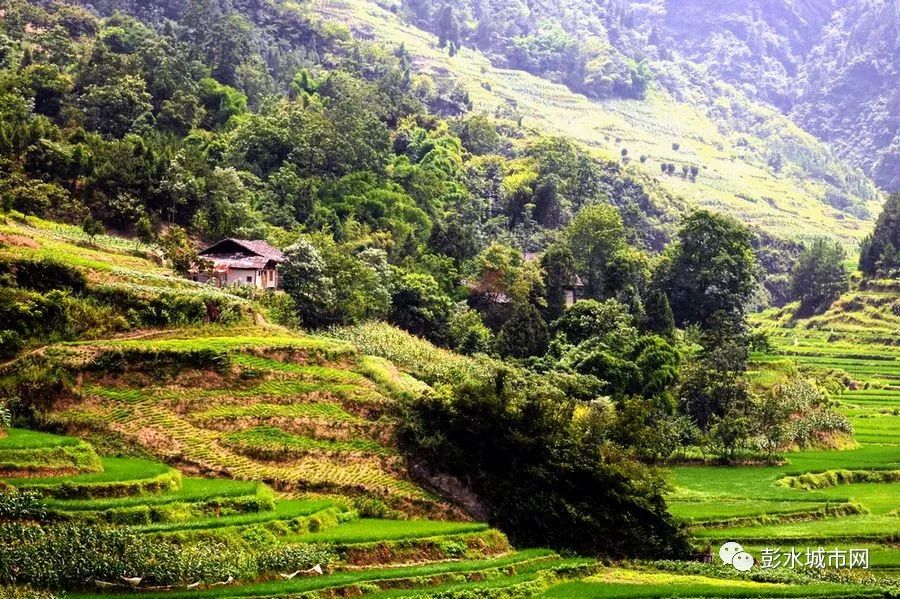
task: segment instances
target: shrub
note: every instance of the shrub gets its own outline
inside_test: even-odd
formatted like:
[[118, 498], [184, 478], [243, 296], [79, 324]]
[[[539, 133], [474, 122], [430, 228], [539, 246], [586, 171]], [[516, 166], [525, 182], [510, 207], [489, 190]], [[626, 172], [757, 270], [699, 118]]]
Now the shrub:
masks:
[[180, 350], [134, 347], [125, 348], [114, 347], [106, 349], [98, 355], [87, 365], [86, 369], [97, 371], [118, 372], [123, 372], [127, 370], [139, 370], [162, 375], [170, 371], [194, 368], [220, 371], [226, 369], [230, 362], [227, 355], [210, 348], [201, 348]]
[[17, 586], [0, 586], [0, 599], [57, 599], [57, 596], [47, 591], [39, 590], [26, 586], [25, 587]]
[[510, 536], [512, 543], [616, 556], [684, 556], [689, 550], [686, 538], [667, 511], [662, 495], [663, 480], [610, 445], [598, 445], [592, 437], [574, 435], [573, 414], [577, 403], [542, 379], [505, 366], [482, 367], [458, 369], [451, 385], [444, 385], [406, 405], [401, 437], [408, 446], [443, 471], [469, 482], [476, 494], [489, 506], [491, 520]]
[[115, 306], [117, 311], [123, 314], [132, 327], [164, 327], [211, 322], [223, 324], [232, 324], [238, 322], [243, 316], [240, 301], [222, 294], [202, 293], [173, 290], [154, 290], [150, 292], [125, 286], [103, 285], [93, 290], [91, 295], [98, 303]]
[[479, 353], [488, 353], [493, 345], [493, 335], [489, 328], [484, 324], [478, 312], [470, 309], [458, 310], [451, 318], [449, 324], [451, 346], [458, 352], [469, 355]]
[[12, 276], [18, 286], [30, 290], [45, 293], [55, 289], [64, 290], [76, 293], [81, 293], [86, 289], [87, 281], [84, 275], [80, 271], [61, 263], [47, 259], [39, 260], [20, 259], [0, 262], [0, 275], [8, 274]]
[[4, 490], [0, 490], [0, 521], [21, 519], [26, 520], [34, 520], [44, 518], [46, 513], [43, 507], [43, 503], [41, 494], [33, 491], [22, 491], [14, 489]]

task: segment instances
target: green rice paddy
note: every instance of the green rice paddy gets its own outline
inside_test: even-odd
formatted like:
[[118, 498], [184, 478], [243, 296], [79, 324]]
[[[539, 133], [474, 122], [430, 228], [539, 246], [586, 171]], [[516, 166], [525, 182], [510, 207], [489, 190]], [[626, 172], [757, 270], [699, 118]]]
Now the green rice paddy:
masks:
[[[869, 480], [878, 480], [878, 473], [900, 471], [900, 355], [894, 347], [898, 339], [897, 317], [883, 306], [883, 295], [860, 292], [850, 295], [864, 309], [853, 311], [841, 305], [812, 320], [789, 323], [787, 312], [771, 311], [756, 318], [757, 324], [767, 331], [775, 349], [770, 353], [753, 355], [755, 364], [768, 365], [787, 360], [802, 367], [842, 373], [851, 387], [834, 396], [839, 411], [849, 418], [858, 447], [844, 450], [806, 450], [786, 453], [784, 465], [743, 467], [681, 466], [670, 469], [674, 490], [669, 501], [673, 512], [695, 524], [693, 532], [699, 546], [732, 540], [746, 544], [752, 552], [781, 545], [805, 547], [829, 546], [870, 548], [870, 566], [883, 571], [900, 571], [900, 482], [862, 482], [812, 489], [792, 488], [779, 481], [785, 477], [840, 470], [872, 475]], [[757, 374], [759, 384], [769, 384], [770, 372], [762, 368]], [[840, 506], [852, 504], [860, 508], [841, 512]]]

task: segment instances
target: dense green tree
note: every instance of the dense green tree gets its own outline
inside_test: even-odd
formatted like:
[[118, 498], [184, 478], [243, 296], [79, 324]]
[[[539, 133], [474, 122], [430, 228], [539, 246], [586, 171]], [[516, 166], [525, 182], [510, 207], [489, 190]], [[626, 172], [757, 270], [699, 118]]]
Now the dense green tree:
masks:
[[327, 321], [334, 302], [333, 291], [333, 282], [327, 275], [327, 264], [313, 244], [307, 240], [300, 240], [284, 250], [286, 260], [279, 270], [282, 287], [293, 299], [298, 313], [304, 325], [313, 328], [320, 326]]
[[822, 238], [817, 238], [808, 246], [798, 258], [791, 272], [791, 290], [793, 297], [800, 301], [800, 313], [811, 314], [826, 308], [849, 288], [849, 275], [843, 265], [847, 255], [840, 243]]
[[120, 80], [104, 85], [91, 85], [78, 97], [77, 104], [84, 114], [86, 127], [112, 137], [122, 137], [134, 127], [140, 117], [152, 110], [151, 97], [146, 90], [146, 83], [140, 78], [133, 75], [124, 75]]
[[755, 418], [757, 431], [762, 441], [762, 447], [766, 454], [767, 459], [771, 461], [774, 455], [784, 444], [790, 440], [790, 422], [793, 411], [798, 407], [791, 399], [791, 394], [780, 385], [758, 398], [755, 407]]
[[494, 123], [487, 116], [475, 114], [452, 121], [451, 126], [452, 131], [458, 136], [464, 148], [473, 154], [478, 155], [492, 154], [500, 150], [501, 138]]
[[705, 326], [714, 313], [722, 312], [743, 317], [756, 281], [754, 255], [749, 231], [731, 218], [702, 210], [693, 213], [685, 218], [678, 233], [676, 244], [670, 250], [670, 261], [662, 265], [661, 280], [678, 325], [695, 324]]
[[581, 210], [564, 231], [566, 242], [575, 262], [576, 270], [585, 284], [585, 293], [588, 297], [599, 299], [614, 296], [620, 289], [610, 279], [611, 273], [622, 250], [626, 248], [624, 229], [620, 215], [612, 205], [598, 204]]
[[670, 393], [677, 380], [681, 362], [681, 354], [671, 341], [654, 335], [648, 335], [639, 339], [631, 351], [634, 362], [641, 374], [641, 383], [640, 393], [643, 397], [654, 401], [655, 408], [663, 413], [671, 414], [674, 406]]
[[199, 80], [197, 98], [204, 111], [203, 123], [210, 128], [222, 127], [228, 124], [232, 119], [248, 112], [246, 95], [234, 88], [223, 84], [210, 77]]
[[103, 234], [104, 228], [101, 223], [91, 216], [87, 216], [82, 223], [82, 230], [88, 237], [90, 243], [93, 244], [97, 236]]
[[457, 265], [476, 256], [481, 248], [478, 229], [474, 226], [466, 224], [457, 214], [445, 220], [436, 222], [432, 229], [428, 244], [434, 251], [454, 259]]
[[453, 4], [449, 2], [445, 2], [437, 12], [435, 25], [439, 38], [439, 46], [443, 48], [450, 44], [451, 49], [460, 47], [460, 35], [459, 31], [460, 23], [455, 13]]
[[146, 245], [152, 245], [156, 240], [156, 231], [152, 221], [145, 213], [138, 220], [135, 225], [135, 236], [139, 243]]
[[448, 333], [447, 328], [452, 309], [452, 301], [442, 293], [436, 281], [429, 275], [412, 273], [401, 276], [394, 290], [389, 318], [390, 322], [412, 333], [440, 343], [445, 341]]
[[502, 326], [497, 337], [497, 347], [500, 355], [522, 358], [543, 355], [547, 350], [549, 342], [549, 333], [548, 328], [537, 308], [529, 302], [519, 301], [513, 308], [510, 318]]
[[682, 381], [679, 391], [681, 404], [684, 411], [702, 430], [707, 431], [718, 421], [732, 414], [740, 413], [750, 402], [750, 391], [745, 380], [736, 371], [715, 371], [713, 361], [700, 359], [689, 363], [682, 373]]
[[665, 337], [671, 338], [674, 335], [676, 327], [673, 313], [665, 293], [653, 287], [649, 292], [644, 303], [644, 328], [649, 331], [655, 332]]
[[262, 235], [261, 223], [252, 207], [253, 199], [240, 174], [233, 168], [222, 169], [216, 166], [203, 180], [202, 189], [203, 196], [200, 202], [200, 208], [195, 215], [193, 225], [200, 234], [208, 238], [215, 239], [232, 236], [251, 238], [256, 238]]
[[683, 418], [673, 417], [656, 409], [652, 402], [636, 396], [624, 399], [618, 406], [616, 412], [616, 420], [611, 432], [611, 437], [620, 445], [631, 448], [642, 458], [652, 460], [666, 460], [680, 446], [685, 429], [688, 425]]
[[176, 225], [170, 226], [159, 238], [158, 243], [164, 257], [174, 271], [183, 275], [187, 275], [190, 271], [192, 267], [198, 263], [198, 253], [196, 248], [193, 243], [189, 240], [184, 229]]
[[639, 392], [641, 384], [641, 372], [635, 363], [620, 353], [620, 348], [613, 346], [595, 337], [582, 343], [564, 357], [563, 363], [579, 373], [595, 377], [603, 382], [603, 393], [618, 398]]
[[[681, 372], [678, 393], [681, 409], [705, 433], [709, 433], [716, 424], [720, 424], [718, 431], [723, 452], [730, 454], [743, 439], [738, 433], [742, 431], [749, 435], [749, 416], [752, 410], [753, 396], [748, 380], [744, 375], [749, 358], [748, 341], [742, 320], [737, 320], [732, 313], [718, 312], [711, 317], [700, 340], [704, 350], [689, 359]], [[741, 421], [733, 428], [729, 427], [732, 419]]]
[[500, 367], [466, 369], [453, 377], [458, 383], [421, 396], [409, 404], [402, 433], [406, 442], [437, 469], [467, 481], [489, 507], [488, 518], [510, 537], [511, 542], [527, 546], [538, 544], [591, 555], [676, 557], [689, 550], [684, 537], [666, 510], [662, 495], [662, 479], [608, 444], [597, 444], [597, 435], [575, 435], [574, 415], [577, 403], [545, 379], [523, 375], [508, 367]]
[[566, 307], [566, 298], [567, 290], [575, 291], [576, 277], [575, 262], [571, 252], [566, 246], [559, 244], [554, 244], [545, 251], [540, 260], [544, 278], [544, 287], [546, 291], [546, 306], [545, 313], [549, 323], [561, 316]]
[[891, 194], [882, 208], [873, 233], [862, 242], [860, 250], [859, 266], [865, 276], [869, 277], [880, 276], [891, 276], [900, 266], [900, 192]]
[[569, 344], [576, 345], [593, 338], [599, 339], [610, 346], [614, 346], [620, 351], [627, 351], [637, 338], [637, 331], [634, 326], [633, 318], [626, 306], [614, 299], [610, 299], [600, 302], [593, 300], [582, 300], [567, 308], [562, 316], [553, 323], [554, 332], [564, 337]]
[[558, 228], [562, 223], [564, 216], [564, 212], [563, 203], [560, 197], [559, 190], [560, 182], [558, 177], [554, 176], [550, 176], [539, 181], [535, 187], [532, 202], [534, 205], [533, 217], [538, 224], [548, 228]]
[[489, 353], [493, 349], [494, 337], [492, 332], [483, 322], [478, 312], [470, 309], [457, 309], [451, 317], [449, 323], [450, 344], [454, 350], [464, 354], [471, 355], [479, 353]]

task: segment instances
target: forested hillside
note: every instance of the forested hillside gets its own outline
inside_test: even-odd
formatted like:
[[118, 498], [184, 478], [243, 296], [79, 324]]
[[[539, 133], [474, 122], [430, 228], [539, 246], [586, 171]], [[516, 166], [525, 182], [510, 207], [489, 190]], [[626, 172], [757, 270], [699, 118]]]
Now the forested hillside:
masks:
[[[844, 3], [827, 0], [808, 2], [723, 2], [700, 0], [513, 2], [481, 0], [452, 4], [419, 0], [405, 0], [401, 3], [410, 21], [437, 34], [454, 51], [463, 44], [484, 50], [497, 64], [525, 70], [562, 83], [591, 97], [643, 98], [652, 80], [677, 97], [696, 103], [702, 96], [712, 105], [735, 98], [721, 86], [722, 81], [740, 89], [739, 102], [745, 106], [759, 100], [775, 106], [806, 129], [832, 145], [837, 155], [862, 168], [885, 190], [897, 188], [897, 148], [896, 83], [898, 75], [898, 4], [891, 0], [865, 1]], [[757, 125], [749, 115], [729, 115], [751, 129]]]
[[661, 20], [648, 13], [646, 22], [670, 37], [668, 47], [756, 97], [775, 105], [808, 131], [831, 145], [839, 156], [860, 167], [888, 192], [900, 186], [897, 173], [900, 156], [897, 148], [899, 123], [895, 108], [898, 102], [897, 81], [900, 76], [900, 5], [891, 0], [844, 2], [700, 2], [690, 0], [667, 3]]

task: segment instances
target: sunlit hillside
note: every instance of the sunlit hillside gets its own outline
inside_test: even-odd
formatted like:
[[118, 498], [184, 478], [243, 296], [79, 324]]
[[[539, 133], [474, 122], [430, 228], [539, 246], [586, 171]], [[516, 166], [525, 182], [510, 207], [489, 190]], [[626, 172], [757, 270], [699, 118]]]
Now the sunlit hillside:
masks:
[[[679, 102], [663, 91], [650, 91], [647, 100], [591, 100], [564, 87], [524, 72], [495, 68], [483, 54], [465, 47], [452, 57], [438, 46], [436, 37], [405, 24], [382, 3], [359, 0], [337, 0], [317, 3], [314, 10], [325, 19], [349, 26], [356, 36], [395, 45], [402, 43], [412, 56], [417, 68], [438, 78], [451, 74], [461, 80], [478, 111], [522, 119], [523, 125], [548, 133], [566, 135], [582, 141], [607, 158], [620, 159], [625, 148], [631, 168], [659, 178], [661, 185], [699, 205], [727, 212], [745, 223], [759, 225], [773, 233], [793, 238], [829, 231], [851, 243], [866, 234], [873, 217], [861, 219], [826, 204], [827, 181], [837, 182], [863, 202], [874, 216], [880, 200], [871, 183], [860, 173], [840, 166], [823, 145], [777, 112], [740, 96], [736, 90], [725, 89], [737, 103], [750, 107], [756, 121], [755, 136], [735, 131], [721, 119], [714, 120], [701, 105]], [[779, 174], [767, 165], [767, 157], [776, 150], [786, 156], [785, 166]], [[682, 165], [700, 167], [696, 181], [681, 176]], [[661, 163], [675, 164], [675, 175], [661, 174]], [[729, 113], [729, 103], [725, 100], [717, 109]]]

